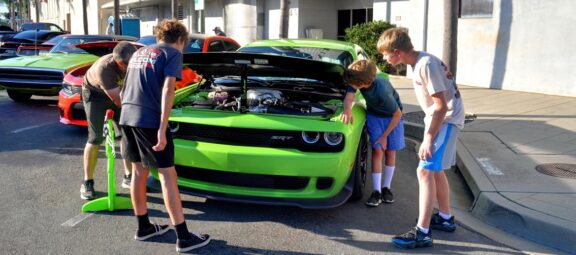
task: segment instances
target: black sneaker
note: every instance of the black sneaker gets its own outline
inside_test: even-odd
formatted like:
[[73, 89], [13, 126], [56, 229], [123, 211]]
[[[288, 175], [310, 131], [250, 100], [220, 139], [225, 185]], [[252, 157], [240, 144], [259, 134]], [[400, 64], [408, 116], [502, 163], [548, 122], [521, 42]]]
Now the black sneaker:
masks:
[[178, 253], [190, 251], [204, 246], [208, 244], [211, 240], [209, 235], [205, 234], [201, 234], [191, 233], [192, 238], [188, 239], [177, 239], [176, 248], [176, 250]]
[[373, 191], [369, 199], [367, 200], [366, 205], [372, 207], [377, 207], [382, 201], [382, 197], [380, 192], [376, 191]]
[[133, 237], [137, 240], [142, 241], [152, 237], [155, 236], [161, 235], [167, 232], [167, 231], [171, 229], [166, 225], [162, 225], [155, 223], [150, 222], [152, 223], [151, 224], [148, 228], [144, 229], [138, 229], [135, 236]]
[[80, 196], [81, 198], [86, 200], [90, 200], [94, 199], [95, 194], [94, 187], [94, 180], [87, 180], [82, 183], [80, 191]]
[[429, 247], [433, 245], [433, 241], [430, 230], [428, 234], [424, 234], [416, 226], [409, 231], [403, 234], [395, 236], [391, 240], [396, 247], [408, 249], [425, 247]]
[[385, 187], [381, 189], [382, 198], [382, 202], [387, 203], [394, 203], [394, 197], [390, 189]]
[[451, 218], [447, 220], [440, 216], [439, 213], [436, 213], [432, 215], [430, 224], [430, 228], [433, 229], [448, 232], [453, 232], [456, 230], [455, 219], [454, 221], [454, 216], [451, 216]]
[[121, 183], [122, 188], [130, 189], [131, 183], [131, 174], [129, 175], [123, 175], [123, 176], [122, 185]]

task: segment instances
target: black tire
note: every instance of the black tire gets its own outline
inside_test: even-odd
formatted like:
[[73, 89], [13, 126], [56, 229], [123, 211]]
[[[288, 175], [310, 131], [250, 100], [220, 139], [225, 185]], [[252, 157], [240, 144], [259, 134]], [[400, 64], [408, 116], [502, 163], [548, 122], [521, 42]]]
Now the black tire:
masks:
[[366, 180], [368, 163], [368, 140], [366, 130], [362, 130], [362, 134], [357, 151], [356, 158], [354, 165], [353, 171], [354, 177], [354, 184], [353, 191], [349, 199], [351, 201], [357, 201], [362, 199], [364, 190], [366, 184]]
[[14, 101], [19, 102], [25, 102], [29, 100], [31, 98], [32, 94], [28, 93], [25, 93], [13, 90], [7, 90], [7, 93], [10, 98]]

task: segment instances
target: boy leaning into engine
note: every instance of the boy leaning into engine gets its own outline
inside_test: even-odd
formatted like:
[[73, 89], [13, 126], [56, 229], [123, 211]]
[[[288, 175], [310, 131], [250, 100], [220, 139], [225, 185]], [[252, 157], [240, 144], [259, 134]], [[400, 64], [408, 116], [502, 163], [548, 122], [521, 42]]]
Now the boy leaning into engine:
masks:
[[[366, 203], [367, 206], [375, 207], [382, 203], [394, 203], [394, 198], [390, 188], [395, 168], [396, 151], [405, 148], [402, 112], [402, 105], [397, 92], [391, 85], [387, 79], [376, 76], [377, 69], [374, 63], [367, 60], [357, 60], [350, 65], [346, 71], [344, 77], [349, 86], [344, 101], [344, 109], [340, 118], [345, 124], [353, 122], [352, 107], [355, 100], [356, 91], [359, 89], [365, 100], [367, 108], [366, 126], [372, 148], [372, 181], [374, 190]], [[382, 170], [382, 158], [385, 157], [384, 168]], [[382, 172], [384, 172], [384, 180], [382, 184]]]

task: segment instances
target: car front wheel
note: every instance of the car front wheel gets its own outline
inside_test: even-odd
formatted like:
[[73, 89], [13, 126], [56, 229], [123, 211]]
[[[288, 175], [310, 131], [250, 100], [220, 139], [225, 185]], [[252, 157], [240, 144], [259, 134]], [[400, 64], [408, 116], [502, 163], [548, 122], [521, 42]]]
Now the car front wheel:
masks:
[[7, 93], [9, 97], [13, 100], [17, 102], [23, 102], [27, 101], [31, 98], [32, 94], [28, 93], [25, 93], [13, 90], [7, 90]]
[[357, 201], [361, 199], [363, 195], [364, 188], [366, 183], [366, 179], [368, 163], [368, 142], [366, 130], [363, 130], [356, 156], [356, 158], [353, 170], [354, 178], [354, 184], [353, 191], [349, 199], [351, 201]]

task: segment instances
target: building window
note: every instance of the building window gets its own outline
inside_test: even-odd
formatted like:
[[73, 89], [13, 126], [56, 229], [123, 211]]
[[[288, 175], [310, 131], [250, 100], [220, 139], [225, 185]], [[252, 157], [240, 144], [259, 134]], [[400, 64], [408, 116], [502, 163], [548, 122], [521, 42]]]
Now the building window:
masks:
[[460, 18], [491, 18], [493, 14], [493, 0], [460, 0]]
[[365, 9], [358, 9], [338, 10], [338, 40], [344, 40], [345, 36], [345, 29], [355, 25], [369, 22], [373, 21], [373, 8], [367, 8]]

